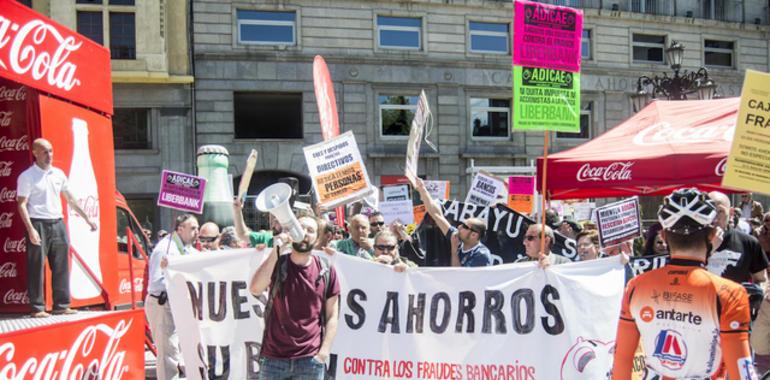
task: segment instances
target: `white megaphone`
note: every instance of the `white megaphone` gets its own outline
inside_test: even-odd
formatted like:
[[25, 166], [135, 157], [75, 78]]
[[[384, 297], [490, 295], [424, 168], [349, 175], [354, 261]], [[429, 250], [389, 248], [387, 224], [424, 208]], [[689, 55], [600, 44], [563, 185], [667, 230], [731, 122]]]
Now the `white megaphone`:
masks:
[[281, 225], [284, 231], [288, 232], [294, 242], [301, 242], [305, 236], [304, 230], [296, 217], [292, 211], [289, 203], [292, 193], [292, 189], [287, 183], [276, 183], [264, 189], [258, 196], [256, 200], [256, 207], [259, 211], [271, 213], [278, 221]]

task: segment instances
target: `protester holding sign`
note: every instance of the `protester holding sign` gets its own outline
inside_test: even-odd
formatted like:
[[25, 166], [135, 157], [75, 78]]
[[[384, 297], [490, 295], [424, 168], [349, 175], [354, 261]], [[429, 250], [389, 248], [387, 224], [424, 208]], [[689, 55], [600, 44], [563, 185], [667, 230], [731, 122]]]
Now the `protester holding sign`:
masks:
[[[260, 353], [260, 369], [259, 378], [267, 380], [292, 378], [324, 380], [325, 367], [337, 329], [338, 307], [340, 287], [334, 267], [330, 266], [327, 259], [311, 254], [317, 239], [318, 226], [314, 218], [302, 217], [299, 221], [306, 235], [302, 242], [293, 242], [289, 234], [283, 233], [275, 237], [273, 250], [252, 277], [249, 289], [254, 296], [258, 298], [269, 286], [270, 294], [265, 311], [265, 332]], [[290, 254], [280, 255], [280, 250], [290, 248]]]
[[468, 218], [461, 222], [459, 230], [451, 225], [444, 216], [440, 207], [433, 199], [425, 187], [424, 183], [419, 177], [411, 181], [413, 186], [419, 193], [426, 207], [426, 211], [431, 217], [444, 235], [448, 239], [452, 242], [452, 251], [451, 260], [452, 266], [474, 267], [477, 266], [492, 266], [492, 258], [489, 249], [480, 241], [484, 236], [486, 229], [486, 223], [477, 218]]
[[[645, 364], [652, 373], [669, 378], [708, 378], [757, 379], [753, 366], [748, 340], [750, 319], [747, 293], [742, 286], [709, 273], [703, 266], [708, 257], [709, 245], [716, 237], [718, 229], [712, 224], [718, 210], [707, 195], [695, 189], [680, 189], [666, 198], [658, 213], [659, 220], [663, 227], [663, 234], [671, 250], [671, 260], [667, 266], [640, 275], [630, 281], [626, 288], [618, 328], [613, 373], [613, 379], [630, 379], [635, 351], [640, 340], [645, 354]], [[661, 289], [661, 284], [669, 285]]]
[[179, 379], [178, 367], [181, 357], [177, 332], [168, 299], [165, 278], [165, 268], [168, 262], [166, 257], [191, 254], [199, 252], [191, 245], [198, 239], [199, 227], [197, 219], [191, 213], [178, 216], [175, 222], [175, 231], [160, 241], [155, 247], [150, 257], [150, 261], [148, 265], [149, 274], [147, 294], [144, 304], [148, 322], [157, 351], [156, 375], [158, 379]]
[[[551, 249], [555, 240], [554, 231], [548, 226], [537, 223], [529, 226], [524, 237], [524, 243], [526, 255], [515, 262], [538, 261], [540, 266], [544, 268], [551, 264], [557, 265], [572, 262], [567, 258], [557, 254], [552, 254]], [[541, 251], [541, 235], [544, 231], [545, 247], [544, 251]]]

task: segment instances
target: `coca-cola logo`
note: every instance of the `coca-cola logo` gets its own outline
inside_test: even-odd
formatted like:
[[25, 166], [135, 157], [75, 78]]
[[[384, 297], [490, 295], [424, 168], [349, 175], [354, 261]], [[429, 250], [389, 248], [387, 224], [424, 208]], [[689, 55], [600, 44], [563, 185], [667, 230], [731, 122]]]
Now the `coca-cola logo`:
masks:
[[[29, 304], [29, 300], [27, 291], [17, 291], [14, 289], [9, 289], [5, 294], [3, 300], [4, 304], [13, 304], [20, 305]], [[7, 373], [0, 369], [0, 374], [5, 374]]]
[[[10, 70], [19, 75], [29, 74], [36, 81], [43, 79], [50, 85], [68, 91], [80, 84], [80, 80], [76, 77], [77, 65], [68, 60], [70, 55], [81, 47], [83, 41], [76, 41], [74, 36], [63, 37], [56, 28], [42, 20], [32, 20], [23, 25], [13, 22], [7, 18], [0, 16], [0, 49], [8, 52], [6, 57], [0, 56], [0, 67], [6, 70]], [[58, 47], [50, 50], [51, 42]], [[10, 44], [10, 49], [5, 48]]]
[[25, 151], [29, 150], [29, 138], [27, 134], [18, 138], [10, 138], [6, 136], [0, 136], [0, 152], [13, 151]]
[[8, 187], [3, 187], [0, 191], [0, 203], [11, 202], [15, 202], [16, 200], [16, 190], [12, 190], [7, 188]]
[[0, 111], [0, 128], [9, 127], [12, 123], [13, 115], [14, 111]]
[[12, 87], [0, 86], [0, 102], [22, 101], [26, 101], [26, 87], [22, 86], [14, 88]]
[[24, 238], [16, 239], [16, 240], [6, 237], [3, 247], [5, 253], [19, 253], [26, 252], [26, 239]]
[[682, 145], [698, 143], [710, 143], [722, 141], [731, 142], [734, 133], [735, 125], [685, 126], [673, 126], [668, 122], [659, 122], [643, 129], [636, 134], [633, 139], [634, 144], [641, 146], [670, 145]]
[[0, 278], [13, 278], [17, 277], [17, 273], [16, 264], [15, 262], [6, 262], [1, 265], [0, 266]]
[[0, 177], [8, 177], [11, 175], [13, 162], [11, 161], [0, 161]]
[[0, 229], [4, 229], [9, 228], [12, 226], [13, 218], [14, 213], [10, 212], [3, 212], [5, 213], [0, 213]]
[[[99, 202], [98, 198], [91, 195], [85, 198], [78, 198], [77, 202], [80, 207], [84, 212], [90, 219], [95, 221], [99, 219]], [[72, 208], [70, 211], [70, 214], [79, 216]]]
[[715, 174], [718, 176], [723, 177], [726, 171], [727, 161], [727, 157], [726, 157], [719, 161], [715, 167]]
[[[131, 283], [127, 278], [122, 278], [120, 282], [119, 289], [119, 293], [122, 294], [131, 293]], [[139, 292], [143, 290], [144, 283], [142, 278], [134, 278], [134, 291]]]
[[631, 168], [634, 163], [629, 161], [630, 162], [614, 162], [606, 166], [592, 167], [590, 163], [586, 163], [578, 170], [576, 178], [578, 182], [595, 181], [627, 181], [632, 179], [632, 175]]
[[68, 348], [53, 347], [51, 352], [36, 352], [32, 357], [26, 356], [15, 358], [16, 344], [13, 340], [0, 345], [0, 355], [6, 363], [0, 369], [3, 378], [16, 379], [33, 379], [53, 378], [53, 373], [57, 379], [122, 379], [130, 368], [125, 363], [127, 347], [121, 347], [121, 340], [128, 332], [133, 320], [120, 320], [113, 326], [104, 323], [88, 326], [74, 339]]

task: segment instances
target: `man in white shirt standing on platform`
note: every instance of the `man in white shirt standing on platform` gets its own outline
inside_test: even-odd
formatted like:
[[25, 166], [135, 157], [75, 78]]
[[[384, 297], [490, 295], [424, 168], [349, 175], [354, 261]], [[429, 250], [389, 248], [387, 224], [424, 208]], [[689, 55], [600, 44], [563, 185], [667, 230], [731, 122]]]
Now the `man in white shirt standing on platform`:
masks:
[[69, 243], [67, 229], [63, 221], [63, 212], [60, 196], [62, 192], [70, 208], [76, 211], [87, 223], [94, 232], [98, 226], [85, 214], [68, 188], [68, 179], [62, 170], [52, 166], [53, 151], [52, 144], [46, 139], [40, 138], [33, 141], [32, 150], [35, 161], [33, 165], [20, 174], [17, 180], [17, 196], [18, 210], [27, 232], [28, 294], [32, 310], [31, 317], [42, 318], [50, 316], [45, 310], [44, 291], [44, 275], [45, 259], [48, 259], [52, 275], [53, 314], [73, 314], [76, 312], [70, 308], [69, 275], [69, 263], [68, 259]]
[[190, 254], [199, 252], [191, 245], [198, 239], [199, 227], [197, 219], [192, 214], [183, 214], [176, 218], [174, 232], [168, 235], [157, 243], [152, 252], [149, 264], [149, 283], [147, 296], [145, 300], [145, 311], [157, 352], [156, 371], [157, 379], [161, 380], [180, 379], [179, 367], [181, 358], [178, 337], [173, 319], [164, 281], [164, 270], [168, 263], [167, 257]]

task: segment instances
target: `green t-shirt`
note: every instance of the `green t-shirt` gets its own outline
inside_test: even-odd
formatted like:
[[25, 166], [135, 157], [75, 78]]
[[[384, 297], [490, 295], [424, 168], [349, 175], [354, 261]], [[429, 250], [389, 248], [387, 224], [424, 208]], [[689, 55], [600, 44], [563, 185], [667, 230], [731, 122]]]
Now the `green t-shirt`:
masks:
[[261, 230], [259, 231], [253, 231], [249, 232], [249, 241], [250, 247], [255, 247], [260, 244], [266, 244], [268, 248], [273, 246], [273, 235], [272, 231]]

